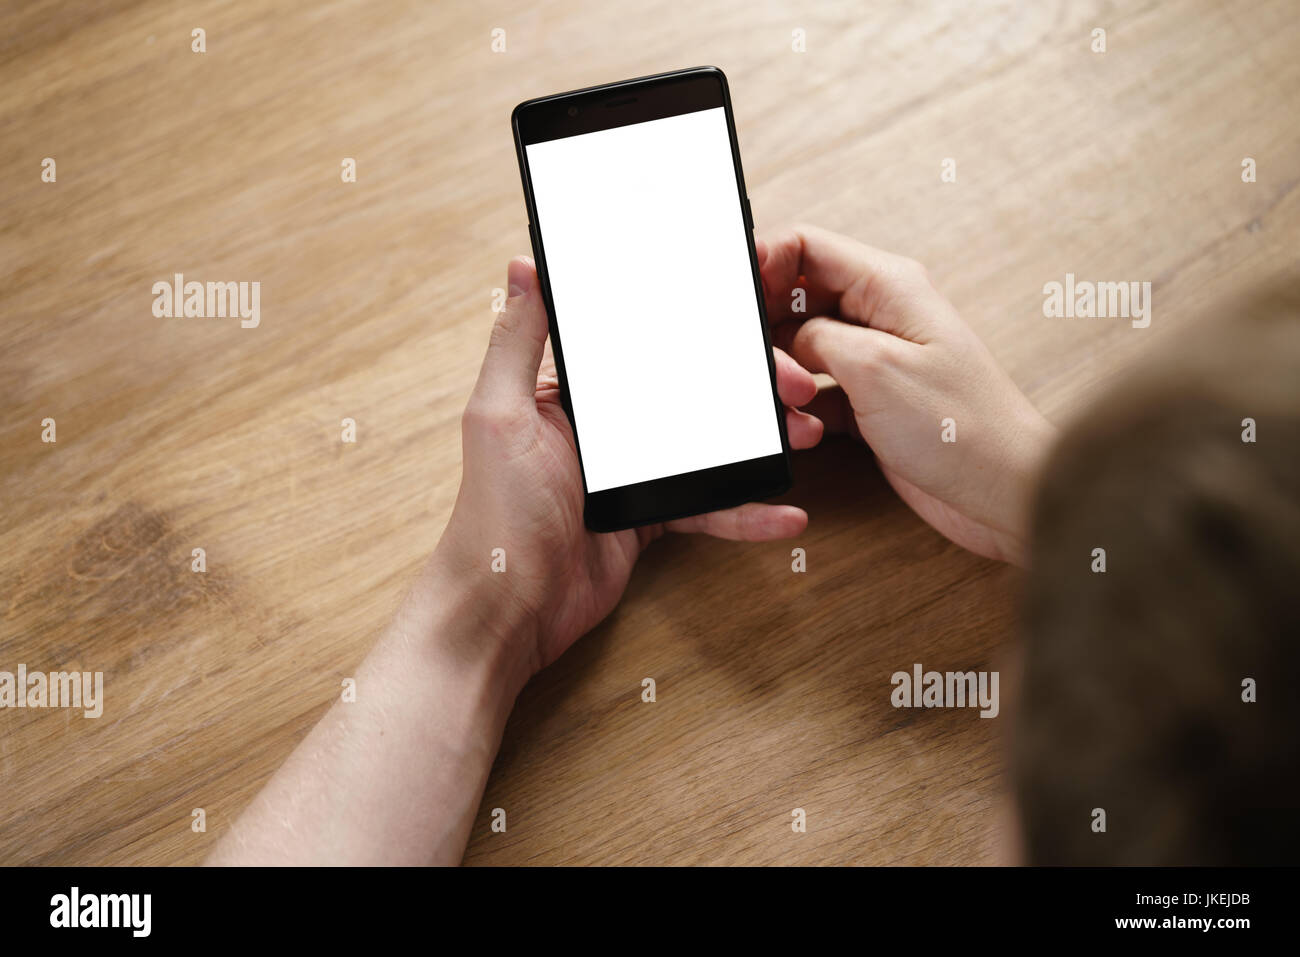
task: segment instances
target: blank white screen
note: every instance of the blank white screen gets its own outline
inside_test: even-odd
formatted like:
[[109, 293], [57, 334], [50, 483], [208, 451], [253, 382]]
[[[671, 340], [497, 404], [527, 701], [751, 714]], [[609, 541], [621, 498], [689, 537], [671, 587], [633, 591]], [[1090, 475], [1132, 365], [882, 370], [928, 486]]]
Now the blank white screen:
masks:
[[587, 486], [591, 492], [779, 453], [781, 446], [724, 109], [720, 107], [526, 146], [529, 168]]

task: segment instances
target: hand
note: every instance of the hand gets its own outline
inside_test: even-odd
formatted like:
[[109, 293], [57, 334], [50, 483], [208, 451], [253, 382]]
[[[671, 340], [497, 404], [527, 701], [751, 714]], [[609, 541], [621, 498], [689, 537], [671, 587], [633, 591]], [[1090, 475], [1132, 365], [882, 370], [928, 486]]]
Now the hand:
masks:
[[[458, 499], [433, 561], [453, 580], [485, 582], [496, 601], [482, 622], [529, 659], [528, 674], [546, 666], [611, 611], [626, 587], [633, 564], [643, 548], [665, 531], [702, 532], [731, 540], [762, 541], [796, 536], [806, 528], [807, 513], [793, 506], [753, 504], [647, 527], [604, 534], [589, 532], [583, 524], [584, 495], [578, 456], [547, 346], [547, 319], [533, 262], [521, 256], [509, 266], [509, 298], [494, 327], [484, 363], [462, 420], [463, 474]], [[775, 353], [778, 393], [787, 406], [804, 405], [817, 394], [816, 380], [783, 353]], [[822, 422], [806, 412], [786, 410], [788, 437], [793, 449], [814, 446], [822, 435]], [[505, 572], [491, 571], [493, 549], [504, 549]]]
[[[832, 375], [839, 388], [824, 391], [811, 406], [830, 430], [857, 433], [870, 445], [888, 482], [919, 516], [952, 541], [983, 556], [1018, 563], [1023, 562], [1029, 499], [1036, 472], [1055, 430], [1023, 395], [948, 301], [935, 290], [921, 264], [815, 227], [797, 226], [758, 241], [758, 254], [774, 338], [807, 371]], [[806, 312], [793, 313], [793, 288], [806, 289]], [[942, 442], [941, 422], [954, 420], [955, 442]]]

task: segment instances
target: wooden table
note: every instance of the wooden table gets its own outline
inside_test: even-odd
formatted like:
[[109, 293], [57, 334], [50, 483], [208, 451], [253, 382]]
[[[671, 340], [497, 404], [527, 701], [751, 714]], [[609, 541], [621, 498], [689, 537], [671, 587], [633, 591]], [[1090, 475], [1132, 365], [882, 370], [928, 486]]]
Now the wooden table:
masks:
[[[341, 690], [442, 530], [459, 480], [459, 416], [480, 361], [508, 257], [529, 249], [508, 111], [530, 96], [708, 62], [728, 72], [757, 226], [808, 220], [920, 259], [1028, 394], [1054, 419], [1065, 420], [1115, 373], [1149, 356], [1211, 297], [1247, 290], [1291, 261], [1300, 236], [1299, 11], [1293, 2], [940, 4], [645, 3], [390, 4], [343, 0], [306, 11], [240, 0], [186, 11], [165, 3], [8, 5], [0, 19], [0, 488], [0, 669], [104, 671], [106, 708], [99, 720], [58, 710], [0, 710], [0, 863], [196, 863]], [[1003, 724], [968, 711], [894, 711], [888, 675], [917, 661], [942, 670], [1000, 668], [1014, 638], [1015, 573], [951, 547], [896, 501], [862, 449], [836, 440], [798, 458], [794, 502], [808, 507], [813, 523], [798, 543], [750, 546], [676, 537], [647, 552], [616, 614], [526, 689], [511, 720], [466, 859], [475, 863], [980, 863], [998, 860]], [[1042, 286], [1065, 277], [1153, 282], [1153, 324], [1044, 318]], [[155, 318], [151, 285], [179, 272], [199, 281], [260, 281], [261, 321]], [[791, 545], [807, 549], [808, 573], [790, 572]], [[508, 832], [490, 832], [490, 808], [507, 809]], [[656, 678], [657, 702], [640, 701], [642, 678]], [[1257, 160], [1257, 183], [1242, 183], [1242, 158]], [[807, 834], [791, 831], [793, 808], [807, 810]], [[356, 420], [357, 443], [341, 442], [342, 419]], [[191, 571], [193, 548], [205, 549], [207, 572]], [[492, 53], [492, 29], [505, 29], [506, 52]], [[193, 29], [206, 30], [206, 53], [191, 51]], [[356, 160], [357, 182], [342, 182], [343, 159]], [[1106, 29], [1106, 53], [1091, 50], [1095, 27]], [[944, 159], [956, 160], [957, 182], [941, 181]], [[56, 442], [42, 442], [43, 419], [56, 420]], [[42, 182], [43, 158], [55, 159], [56, 181]]]

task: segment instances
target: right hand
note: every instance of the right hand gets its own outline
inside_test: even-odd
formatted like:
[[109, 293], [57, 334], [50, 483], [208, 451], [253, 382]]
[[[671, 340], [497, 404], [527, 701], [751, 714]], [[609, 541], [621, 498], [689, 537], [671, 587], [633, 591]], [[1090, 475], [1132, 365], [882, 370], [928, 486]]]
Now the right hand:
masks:
[[[866, 440], [891, 486], [919, 516], [952, 541], [982, 556], [1023, 564], [1030, 498], [1037, 469], [1054, 437], [1054, 429], [1021, 392], [950, 303], [931, 284], [921, 264], [815, 227], [796, 225], [758, 240], [758, 254], [774, 341], [810, 372], [832, 375], [839, 387], [823, 391], [808, 409], [823, 420], [827, 431], [854, 432]], [[798, 286], [806, 290], [806, 311], [794, 313], [792, 291]], [[954, 421], [956, 442], [942, 442], [942, 421]]]

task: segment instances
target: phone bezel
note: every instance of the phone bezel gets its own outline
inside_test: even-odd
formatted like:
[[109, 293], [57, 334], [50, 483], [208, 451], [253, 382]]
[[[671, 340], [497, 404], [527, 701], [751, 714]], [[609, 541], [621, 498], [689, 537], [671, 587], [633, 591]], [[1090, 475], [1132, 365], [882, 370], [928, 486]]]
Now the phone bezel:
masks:
[[563, 407], [569, 420], [581, 464], [581, 444], [568, 389], [561, 338], [550, 289], [541, 224], [538, 219], [525, 146], [535, 143], [718, 107], [724, 108], [760, 323], [781, 444], [781, 453], [595, 492], [588, 492], [584, 467], [584, 524], [593, 531], [614, 531], [722, 509], [784, 493], [793, 484], [784, 409], [776, 388], [776, 373], [753, 234], [754, 227], [742, 169], [729, 90], [725, 75], [716, 67], [704, 66], [612, 83], [525, 101], [513, 109], [511, 121], [529, 221], [528, 228], [547, 314]]

